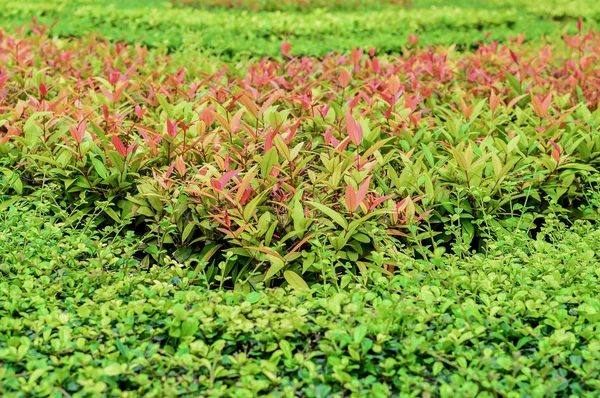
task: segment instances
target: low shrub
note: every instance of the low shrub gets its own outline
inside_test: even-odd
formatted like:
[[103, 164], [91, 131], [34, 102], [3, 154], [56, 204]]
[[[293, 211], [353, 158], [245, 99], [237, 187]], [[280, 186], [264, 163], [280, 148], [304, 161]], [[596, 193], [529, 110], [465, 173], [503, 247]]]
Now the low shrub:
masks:
[[[248, 57], [278, 57], [281, 41], [293, 42], [295, 55], [325, 56], [333, 52], [349, 52], [354, 48], [377, 48], [379, 54], [400, 54], [417, 35], [419, 45], [445, 45], [467, 50], [477, 47], [479, 42], [488, 43], [493, 40], [505, 42], [519, 34], [536, 43], [545, 36], [556, 37], [565, 33], [576, 34], [573, 20], [568, 16], [554, 16], [543, 10], [537, 10], [534, 3], [517, 0], [487, 2], [466, 2], [461, 0], [418, 2], [410, 9], [393, 5], [374, 6], [375, 2], [359, 0], [370, 5], [368, 9], [332, 11], [320, 8], [303, 11], [284, 11], [270, 12], [239, 9], [204, 9], [165, 7], [168, 1], [106, 0], [97, 4], [88, 0], [63, 0], [59, 2], [50, 2], [43, 0], [26, 0], [18, 1], [0, 0], [3, 12], [0, 26], [24, 26], [35, 17], [41, 22], [53, 26], [52, 33], [63, 37], [82, 36], [92, 33], [100, 34], [112, 40], [122, 40], [175, 51], [183, 48], [190, 54], [201, 52], [237, 62], [246, 63]], [[588, 4], [584, 7], [570, 7], [586, 19], [586, 26], [595, 27], [599, 18], [591, 17], [599, 8], [598, 4]], [[277, 5], [288, 4], [278, 0]]]
[[284, 0], [280, 1], [270, 0], [173, 0], [170, 2], [177, 6], [203, 8], [218, 8], [245, 9], [255, 11], [311, 11], [317, 8], [323, 8], [329, 10], [348, 10], [381, 8], [383, 6], [389, 5], [406, 6], [410, 5], [410, 0], [372, 0], [368, 1], [362, 0]]
[[453, 54], [440, 49], [411, 49], [404, 57], [378, 59], [374, 49], [318, 59], [293, 57], [285, 42], [281, 61], [267, 60], [251, 64], [246, 71], [208, 73], [194, 69], [193, 59], [185, 62], [139, 46], [111, 43], [92, 37], [71, 41], [48, 39], [44, 26], [34, 26], [30, 38], [3, 34], [0, 40], [0, 95], [3, 103], [0, 115], [1, 193], [9, 202], [14, 195], [26, 195], [49, 183], [59, 187], [60, 207], [77, 207], [82, 215], [102, 207], [104, 225], [128, 226], [144, 238], [147, 262], [163, 262], [166, 254], [197, 269], [215, 286], [292, 283], [301, 288], [314, 281], [333, 278], [348, 270], [364, 274], [370, 266], [383, 272], [399, 265], [398, 248], [405, 246], [421, 259], [449, 249], [452, 241], [457, 251], [485, 250], [485, 238], [500, 230], [533, 229], [549, 215], [560, 214], [573, 219], [583, 217], [577, 209], [588, 201], [583, 193], [597, 169], [600, 144], [596, 129], [600, 116], [596, 89], [599, 37], [595, 32], [567, 37], [560, 48], [540, 50], [517, 41], [510, 45], [490, 44], [470, 54]]

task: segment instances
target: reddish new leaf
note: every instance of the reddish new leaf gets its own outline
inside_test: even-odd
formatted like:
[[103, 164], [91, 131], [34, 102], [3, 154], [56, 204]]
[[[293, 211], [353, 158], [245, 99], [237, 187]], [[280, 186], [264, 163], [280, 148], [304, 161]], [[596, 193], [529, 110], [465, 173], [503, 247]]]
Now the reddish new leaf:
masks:
[[346, 127], [347, 133], [351, 141], [357, 146], [361, 144], [363, 137], [362, 132], [362, 128], [358, 122], [356, 122], [351, 113], [349, 109], [346, 112]]
[[112, 142], [115, 147], [115, 148], [119, 154], [120, 154], [124, 157], [127, 156], [127, 150], [125, 147], [125, 146], [121, 140], [115, 135], [113, 135], [112, 138]]

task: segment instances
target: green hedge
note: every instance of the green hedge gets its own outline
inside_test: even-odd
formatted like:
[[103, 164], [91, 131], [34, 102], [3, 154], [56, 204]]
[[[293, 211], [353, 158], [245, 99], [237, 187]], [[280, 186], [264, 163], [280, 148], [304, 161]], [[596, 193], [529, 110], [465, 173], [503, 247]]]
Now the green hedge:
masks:
[[[356, 11], [332, 12], [322, 9], [304, 13], [292, 12], [254, 12], [243, 10], [212, 10], [172, 8], [166, 2], [133, 0], [122, 3], [114, 0], [104, 2], [100, 5], [88, 0], [63, 0], [59, 2], [49, 2], [42, 0], [26, 0], [20, 1], [0, 0], [3, 16], [0, 26], [26, 24], [34, 16], [44, 23], [58, 21], [53, 30], [54, 34], [79, 36], [92, 32], [99, 33], [109, 38], [141, 43], [157, 47], [199, 49], [228, 58], [243, 58], [247, 56], [280, 56], [280, 45], [283, 40], [293, 42], [295, 55], [324, 55], [333, 51], [346, 52], [355, 47], [367, 48], [376, 47], [379, 53], [399, 53], [405, 47], [410, 34], [419, 35], [421, 45], [438, 44], [467, 47], [478, 41], [486, 40], [485, 35], [491, 33], [489, 40], [505, 40], [522, 32], [530, 39], [561, 32], [568, 27], [574, 32], [574, 26], [557, 23], [552, 20], [582, 16], [571, 11], [558, 0], [553, 0], [557, 8], [524, 5], [522, 0], [494, 1], [472, 4], [457, 0], [442, 2], [416, 2], [412, 9], [395, 6]], [[596, 14], [600, 14], [600, 6], [591, 5], [585, 8], [590, 14], [588, 25], [592, 25]]]
[[392, 280], [374, 274], [368, 286], [360, 280], [346, 280], [347, 286], [341, 292], [331, 286], [317, 286], [309, 293], [279, 289], [248, 293], [203, 290], [193, 272], [174, 263], [170, 267], [146, 269], [132, 257], [138, 246], [130, 234], [118, 239], [115, 230], [95, 231], [92, 218], [77, 222], [62, 215], [47, 198], [34, 205], [19, 201], [0, 214], [0, 390], [4, 396], [118, 396], [221, 396], [252, 397], [257, 395], [323, 397], [328, 396], [428, 396], [493, 397], [595, 396], [600, 388], [600, 297], [598, 293], [600, 227], [584, 221], [567, 228], [552, 217], [535, 239], [520, 234], [501, 237], [490, 245], [488, 254], [465, 258], [449, 256], [429, 262], [407, 259]]

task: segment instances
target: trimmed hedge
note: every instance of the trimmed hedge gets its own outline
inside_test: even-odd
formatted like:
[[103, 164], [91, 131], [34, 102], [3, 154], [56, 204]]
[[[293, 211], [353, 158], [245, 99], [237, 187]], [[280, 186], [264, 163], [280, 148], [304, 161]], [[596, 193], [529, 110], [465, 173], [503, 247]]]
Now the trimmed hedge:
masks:
[[279, 56], [281, 41], [293, 42], [295, 55], [323, 56], [333, 52], [348, 52], [352, 49], [376, 47], [379, 54], [388, 53], [397, 54], [405, 51], [410, 35], [420, 36], [419, 45], [443, 44], [467, 48], [476, 46], [475, 42], [504, 41], [519, 34], [525, 34], [529, 40], [536, 40], [546, 35], [558, 36], [565, 31], [576, 32], [572, 24], [563, 24], [563, 20], [580, 17], [587, 18], [586, 26], [594, 27], [599, 19], [600, 7], [593, 3], [580, 8], [587, 10], [584, 15], [572, 10], [578, 7], [565, 6], [563, 1], [552, 0], [556, 7], [524, 4], [523, 0], [499, 0], [487, 2], [465, 2], [460, 0], [417, 2], [411, 10], [400, 6], [382, 6], [367, 10], [331, 12], [322, 8], [300, 13], [295, 11], [271, 12], [256, 12], [239, 9], [202, 9], [166, 7], [167, 1], [154, 0], [150, 2], [138, 0], [121, 1], [109, 0], [96, 4], [87, 0], [64, 0], [56, 3], [43, 0], [0, 0], [3, 14], [0, 26], [18, 26], [29, 23], [33, 17], [46, 24], [57, 22], [52, 33], [63, 36], [80, 36], [93, 32], [114, 40], [137, 42], [154, 47], [184, 48], [193, 53], [197, 50], [227, 59], [243, 60], [248, 57]]
[[323, 59], [295, 58], [282, 54], [285, 60], [250, 63], [244, 71], [204, 73], [193, 60], [90, 37], [70, 40], [49, 39], [43, 26], [35, 26], [31, 35], [0, 36], [0, 98], [4, 98], [0, 115], [0, 206], [52, 182], [63, 207], [77, 206], [83, 198], [88, 204], [77, 207], [81, 214], [101, 209], [104, 225], [126, 225], [145, 238], [147, 261], [162, 263], [166, 254], [202, 273], [208, 286], [291, 285], [298, 287], [335, 278], [349, 271], [359, 275], [374, 265], [379, 272], [392, 272], [399, 260], [396, 247], [410, 247], [416, 257], [429, 258], [449, 249], [452, 242], [462, 242], [461, 251], [485, 250], [485, 239], [499, 230], [541, 224], [545, 215], [560, 212], [573, 219], [586, 217], [578, 208], [589, 203], [585, 194], [600, 165], [600, 149], [598, 96], [600, 35], [597, 31], [566, 38], [551, 52], [517, 42], [505, 46], [490, 44], [473, 53], [449, 54], [443, 49], [413, 49], [402, 57], [379, 57], [371, 51], [354, 50], [349, 57], [339, 54]]
[[207, 291], [197, 285], [197, 274], [173, 262], [169, 267], [146, 269], [130, 255], [138, 248], [133, 237], [117, 238], [115, 230], [94, 231], [92, 217], [70, 227], [67, 214], [53, 219], [54, 206], [45, 199], [34, 205], [18, 201], [0, 216], [0, 296], [0, 390], [7, 396], [21, 397], [30, 396], [222, 396], [251, 397], [256, 395], [321, 397], [330, 396], [428, 396], [493, 397], [595, 396], [600, 386], [600, 299], [597, 288], [600, 275], [596, 249], [600, 243], [600, 228], [588, 222], [579, 222], [568, 228], [552, 218], [535, 240], [523, 234], [504, 236], [489, 244], [488, 254], [465, 258], [450, 256], [427, 262], [407, 258], [392, 280], [374, 274], [370, 285], [351, 279], [343, 292], [329, 286], [315, 286], [313, 291], [268, 290], [261, 292]]

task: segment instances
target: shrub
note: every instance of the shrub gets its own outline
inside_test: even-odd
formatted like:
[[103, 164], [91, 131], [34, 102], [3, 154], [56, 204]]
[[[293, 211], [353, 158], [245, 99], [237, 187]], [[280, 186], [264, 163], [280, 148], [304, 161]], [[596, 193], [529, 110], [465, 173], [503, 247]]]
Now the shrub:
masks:
[[210, 284], [250, 286], [257, 283], [294, 283], [299, 287], [316, 280], [334, 278], [346, 269], [365, 273], [367, 265], [384, 271], [398, 265], [397, 247], [405, 245], [422, 259], [449, 248], [449, 241], [459, 241], [458, 251], [484, 250], [484, 238], [499, 229], [532, 228], [550, 213], [576, 218], [588, 175], [597, 171], [599, 141], [597, 135], [596, 58], [591, 56], [600, 43], [596, 33], [571, 37], [551, 54], [516, 42], [509, 46], [487, 45], [470, 54], [455, 56], [429, 49], [413, 49], [403, 57], [379, 60], [374, 51], [329, 56], [322, 60], [292, 57], [285, 42], [282, 61], [264, 60], [241, 72], [208, 74], [193, 69], [193, 63], [179, 64], [163, 54], [137, 46], [109, 43], [92, 37], [82, 41], [49, 40], [40, 25], [28, 39], [2, 35], [0, 92], [3, 99], [0, 145], [4, 166], [0, 189], [4, 195], [26, 195], [47, 182], [62, 186], [61, 206], [71, 207], [85, 200], [79, 210], [85, 214], [103, 204], [104, 224], [128, 225], [144, 236], [149, 261], [162, 262], [167, 253], [203, 272]]
[[[544, 36], [557, 37], [566, 32], [570, 34], [577, 33], [573, 23], [566, 23], [570, 16], [561, 16], [559, 21], [530, 2], [520, 0], [475, 2], [453, 1], [419, 3], [410, 10], [396, 6], [373, 7], [374, 2], [368, 2], [370, 8], [344, 11], [331, 11], [311, 8], [305, 12], [283, 11], [276, 14], [261, 11], [255, 12], [242, 9], [202, 9], [165, 7], [166, 1], [154, 0], [108, 0], [95, 4], [87, 0], [63, 0], [59, 2], [40, 0], [0, 1], [4, 9], [0, 26], [24, 26], [35, 17], [41, 22], [53, 25], [52, 34], [67, 37], [100, 34], [112, 40], [124, 40], [157, 48], [168, 47], [172, 51], [184, 49], [192, 55], [200, 52], [246, 64], [248, 57], [278, 57], [280, 41], [293, 41], [295, 55], [325, 56], [333, 52], [349, 52], [353, 48], [377, 48], [379, 53], [401, 54], [412, 36], [419, 36], [419, 45], [444, 45], [463, 50], [477, 47], [479, 42], [488, 43], [493, 40], [505, 42], [514, 36], [521, 35], [534, 42], [544, 40]], [[566, 12], [584, 14], [575, 16], [586, 18], [588, 27], [596, 27], [594, 13], [599, 14], [600, 7], [597, 3], [579, 7], [569, 6]], [[555, 0], [543, 2], [554, 10], [566, 9]]]
[[373, 1], [357, 0], [285, 0], [281, 1], [267, 0], [172, 0], [171, 2], [177, 6], [204, 8], [238, 8], [256, 11], [262, 10], [267, 11], [310, 11], [316, 8], [324, 8], [330, 10], [354, 10], [358, 8], [365, 8], [369, 9], [376, 8], [387, 5], [392, 5], [405, 6], [411, 3], [407, 0], [377, 0]]

